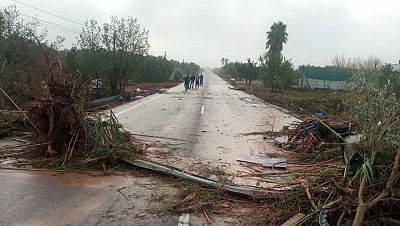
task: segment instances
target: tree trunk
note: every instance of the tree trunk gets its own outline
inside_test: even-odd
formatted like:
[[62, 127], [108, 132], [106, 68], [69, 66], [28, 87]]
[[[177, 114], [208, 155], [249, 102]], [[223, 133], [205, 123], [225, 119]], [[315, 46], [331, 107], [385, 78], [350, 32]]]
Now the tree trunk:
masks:
[[113, 51], [112, 49], [113, 55], [113, 75], [111, 77], [111, 95], [115, 95], [117, 92], [117, 80], [118, 74], [116, 62], [116, 32], [114, 29], [113, 36]]

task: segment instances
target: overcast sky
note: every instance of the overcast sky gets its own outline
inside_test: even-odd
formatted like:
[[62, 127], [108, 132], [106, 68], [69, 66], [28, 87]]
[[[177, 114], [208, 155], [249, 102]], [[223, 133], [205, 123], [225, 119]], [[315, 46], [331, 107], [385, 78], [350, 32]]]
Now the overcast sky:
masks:
[[[374, 1], [366, 0], [235, 0], [70, 0], [66, 1], [58, 0], [17, 0], [75, 21], [82, 22], [88, 19], [94, 19], [101, 23], [107, 21], [112, 14], [125, 17], [130, 16], [137, 18], [139, 23], [149, 30], [150, 54], [157, 55], [163, 55], [167, 50], [167, 57], [178, 60], [193, 61], [203, 66], [220, 67], [220, 60], [223, 56], [231, 61], [245, 61], [249, 58], [256, 60], [265, 50], [266, 34], [273, 22], [282, 21], [287, 25], [288, 41], [284, 48], [283, 53], [285, 57], [290, 58], [295, 65], [308, 64], [325, 66], [330, 64], [332, 58], [336, 55], [342, 55], [354, 57], [366, 57], [372, 54], [380, 57], [384, 62], [397, 63], [400, 58], [400, 1], [378, 0]], [[20, 11], [27, 15], [36, 16], [40, 19], [80, 29], [79, 25], [55, 17], [20, 4], [11, 0], [0, 0], [0, 7], [15, 4]], [[70, 47], [72, 42], [76, 42], [76, 34], [48, 27], [50, 40], [58, 33], [66, 38], [65, 47]]]

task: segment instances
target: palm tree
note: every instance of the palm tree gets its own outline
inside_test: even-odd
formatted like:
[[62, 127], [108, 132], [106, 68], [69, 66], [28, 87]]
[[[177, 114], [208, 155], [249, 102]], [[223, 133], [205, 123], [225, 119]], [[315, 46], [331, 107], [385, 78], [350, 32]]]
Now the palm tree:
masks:
[[267, 32], [268, 37], [267, 35], [268, 40], [266, 44], [266, 50], [267, 48], [269, 54], [279, 54], [279, 56], [281, 52], [283, 47], [283, 43], [286, 43], [288, 35], [286, 31], [287, 25], [280, 21], [276, 22], [272, 23], [274, 24], [270, 27], [270, 31]]

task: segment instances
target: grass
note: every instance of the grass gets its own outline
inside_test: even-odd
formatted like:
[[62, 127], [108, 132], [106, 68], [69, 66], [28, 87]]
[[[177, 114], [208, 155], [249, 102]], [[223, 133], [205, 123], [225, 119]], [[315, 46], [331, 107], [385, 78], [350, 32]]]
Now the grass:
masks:
[[20, 113], [17, 113], [12, 111], [2, 110], [0, 108], [0, 130], [3, 129], [8, 129], [14, 127], [19, 127], [24, 124], [22, 124], [22, 118]]
[[299, 109], [302, 108], [312, 113], [317, 112], [323, 112], [330, 116], [341, 116], [344, 110], [343, 101], [345, 97], [346, 93], [339, 90], [335, 91], [323, 89], [316, 90], [300, 89], [291, 89], [276, 93], [272, 93], [268, 87], [264, 87], [261, 83], [254, 83], [250, 85], [246, 85], [239, 82], [237, 85], [239, 90], [241, 90], [247, 93], [252, 94], [267, 102], [277, 106], [281, 107], [290, 111], [297, 116], [304, 119], [304, 113]]

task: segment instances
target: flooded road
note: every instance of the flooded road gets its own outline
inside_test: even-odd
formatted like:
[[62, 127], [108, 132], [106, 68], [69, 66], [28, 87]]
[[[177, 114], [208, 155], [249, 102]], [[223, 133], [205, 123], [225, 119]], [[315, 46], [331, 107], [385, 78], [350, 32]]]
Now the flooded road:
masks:
[[[10, 170], [0, 170], [1, 191], [0, 196], [0, 225], [8, 226], [15, 225], [38, 226], [71, 225], [177, 225], [179, 216], [170, 215], [160, 216], [153, 213], [165, 202], [171, 202], [178, 190], [166, 182], [153, 177], [144, 176], [91, 176], [83, 174], [70, 173], [33, 172]], [[160, 183], [165, 184], [161, 191], [159, 188]]]
[[283, 110], [271, 105], [266, 104], [258, 98], [240, 91], [229, 88], [228, 84], [216, 75], [208, 71], [205, 75], [205, 85], [198, 89], [185, 91], [182, 85], [169, 90], [166, 94], [158, 94], [142, 101], [121, 106], [116, 109], [116, 115], [127, 130], [135, 134], [139, 134], [138, 138], [149, 143], [148, 158], [155, 161], [182, 169], [188, 172], [218, 180], [217, 174], [229, 175], [234, 183], [244, 185], [255, 186], [258, 181], [240, 179], [235, 176], [241, 173], [251, 172], [247, 167], [243, 167], [237, 160], [241, 155], [276, 157], [278, 155], [286, 155], [282, 151], [278, 151], [270, 140], [264, 140], [262, 135], [248, 135], [271, 131], [278, 131], [289, 124], [297, 120]]

